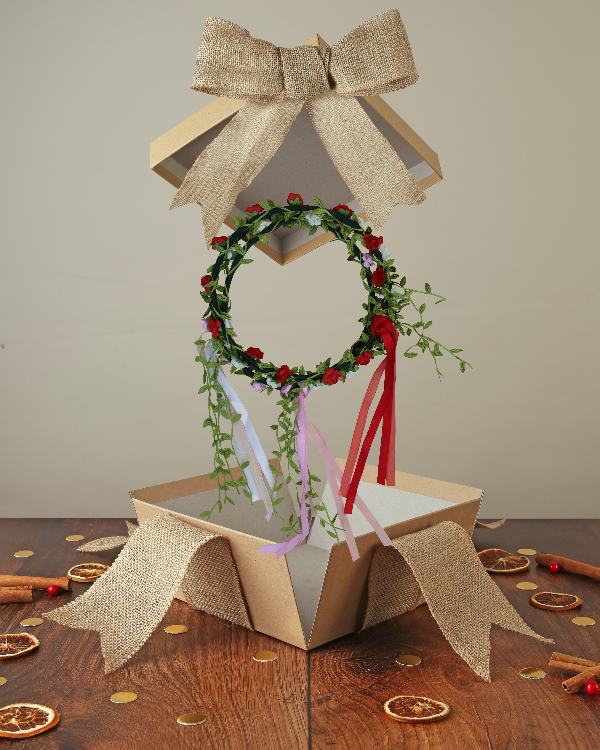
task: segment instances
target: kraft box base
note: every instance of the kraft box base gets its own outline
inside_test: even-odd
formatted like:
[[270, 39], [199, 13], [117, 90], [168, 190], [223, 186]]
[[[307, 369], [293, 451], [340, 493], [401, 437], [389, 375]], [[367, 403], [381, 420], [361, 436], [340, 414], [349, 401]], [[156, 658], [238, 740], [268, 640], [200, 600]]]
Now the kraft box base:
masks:
[[[215, 511], [210, 522], [198, 518], [201, 512], [211, 508], [217, 499], [217, 481], [204, 475], [130, 492], [140, 524], [156, 514], [167, 513], [192, 525], [227, 538], [229, 542], [253, 625], [256, 630], [306, 650], [311, 649], [358, 630], [361, 626], [366, 604], [366, 590], [370, 561], [379, 540], [356, 508], [350, 520], [361, 557], [353, 563], [345, 541], [338, 545], [318, 524], [314, 526], [307, 541], [281, 558], [260, 552], [261, 545], [287, 540], [280, 519], [274, 517], [267, 523], [263, 503], [253, 505], [242, 494], [234, 496], [236, 507], [226, 504], [220, 514]], [[395, 488], [376, 485], [377, 468], [367, 465], [358, 492], [392, 539], [418, 531], [444, 521], [453, 521], [472, 534], [483, 490], [397, 472]], [[298, 508], [287, 493], [276, 511], [286, 520]], [[333, 499], [327, 486], [320, 501], [332, 508]], [[186, 600], [181, 589], [176, 598]]]

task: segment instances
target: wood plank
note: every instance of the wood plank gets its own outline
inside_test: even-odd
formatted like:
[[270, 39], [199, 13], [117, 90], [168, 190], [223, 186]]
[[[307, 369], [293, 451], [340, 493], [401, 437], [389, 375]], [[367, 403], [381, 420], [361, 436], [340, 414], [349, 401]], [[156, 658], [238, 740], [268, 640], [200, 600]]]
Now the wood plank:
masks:
[[[546, 668], [552, 650], [600, 660], [600, 588], [596, 581], [568, 574], [553, 574], [535, 564], [523, 574], [493, 577], [504, 594], [536, 632], [555, 639], [555, 644], [544, 644], [527, 637], [493, 627], [492, 632], [491, 683], [482, 682], [452, 650], [425, 606], [360, 634], [346, 637], [310, 652], [310, 716], [313, 748], [358, 748], [365, 750], [387, 747], [402, 748], [544, 748], [550, 750], [589, 746], [589, 739], [597, 725], [598, 700], [585, 695], [566, 696], [559, 685], [567, 674]], [[522, 546], [547, 551], [600, 566], [600, 521], [544, 521], [509, 521], [497, 531], [477, 529], [473, 535], [477, 550], [498, 546], [513, 552]], [[433, 697], [449, 703], [453, 712], [444, 722], [417, 727], [394, 722], [383, 713], [383, 703], [389, 698], [402, 693]], [[574, 593], [585, 601], [578, 612], [545, 612], [529, 605], [530, 592], [517, 589], [516, 583], [527, 580], [537, 583], [540, 589]], [[519, 676], [519, 669], [530, 665], [547, 669], [546, 679], [532, 682]], [[399, 667], [394, 658], [399, 653], [418, 654], [423, 660], [419, 667]], [[585, 628], [574, 625], [570, 620], [578, 613], [594, 617], [599, 625]]]
[[[42, 736], [16, 741], [3, 740], [3, 747], [93, 750], [121, 748], [216, 748], [225, 750], [308, 747], [307, 704], [307, 653], [264, 635], [243, 629], [174, 601], [162, 624], [126, 666], [105, 677], [97, 633], [69, 629], [49, 620], [32, 630], [42, 643], [30, 656], [0, 662], [0, 674], [9, 680], [0, 690], [0, 706], [24, 700], [52, 706], [62, 714], [59, 725]], [[125, 534], [125, 523], [117, 519], [3, 519], [0, 525], [0, 572], [9, 574], [64, 575], [71, 566], [84, 560], [112, 563], [120, 549], [93, 554], [76, 552], [77, 543], [65, 541], [67, 535], [81, 533], [89, 540], [105, 536]], [[74, 584], [74, 592], [51, 598], [42, 592], [35, 592], [33, 604], [0, 605], [0, 632], [23, 632], [20, 620], [63, 604], [87, 590], [85, 584]], [[187, 727], [176, 724], [177, 715], [199, 710], [209, 717], [203, 726]], [[125, 705], [112, 704], [108, 697], [116, 691], [132, 691], [138, 694], [138, 701]], [[261, 650], [274, 650], [279, 656], [278, 662], [263, 664], [253, 661], [251, 655]], [[167, 624], [186, 624], [191, 629], [183, 635], [167, 635], [162, 628]], [[30, 558], [13, 558], [14, 550], [31, 549], [36, 553]]]

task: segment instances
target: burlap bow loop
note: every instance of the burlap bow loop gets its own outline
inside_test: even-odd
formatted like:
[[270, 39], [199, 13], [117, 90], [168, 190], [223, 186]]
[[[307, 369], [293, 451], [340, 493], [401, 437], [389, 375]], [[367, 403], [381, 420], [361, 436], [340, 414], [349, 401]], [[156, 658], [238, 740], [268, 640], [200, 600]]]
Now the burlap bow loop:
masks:
[[239, 193], [248, 186], [276, 152], [303, 105], [336, 167], [376, 230], [384, 223], [395, 204], [420, 204], [426, 197], [396, 153], [354, 97], [380, 94], [403, 88], [418, 80], [410, 45], [398, 11], [392, 10], [381, 14], [356, 28], [331, 47], [303, 45], [295, 48], [280, 48], [266, 41], [253, 38], [248, 31], [224, 19], [208, 18], [198, 55], [192, 88], [205, 93], [247, 101], [246, 105], [198, 157], [175, 196], [171, 208], [195, 202], [202, 206], [207, 245], [218, 232]]

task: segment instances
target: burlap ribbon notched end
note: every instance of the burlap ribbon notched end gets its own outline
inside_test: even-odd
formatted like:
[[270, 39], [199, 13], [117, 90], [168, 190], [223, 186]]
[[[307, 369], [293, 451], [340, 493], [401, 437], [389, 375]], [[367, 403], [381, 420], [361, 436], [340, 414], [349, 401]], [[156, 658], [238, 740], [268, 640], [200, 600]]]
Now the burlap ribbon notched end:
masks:
[[368, 603], [361, 630], [414, 609], [424, 598], [432, 615], [451, 646], [483, 680], [490, 682], [490, 633], [492, 624], [535, 638], [546, 643], [554, 642], [537, 634], [525, 623], [484, 569], [468, 534], [456, 523], [444, 522], [427, 529], [395, 539], [390, 547], [377, 547], [371, 563], [368, 584]]
[[99, 631], [107, 675], [120, 667], [143, 646], [165, 615], [180, 585], [189, 605], [247, 628], [253, 629], [228, 541], [223, 537], [199, 529], [164, 513], [149, 519], [134, 530], [130, 537], [110, 537], [83, 545], [88, 552], [114, 547], [126, 541], [125, 547], [107, 572], [92, 584], [88, 591], [70, 603], [47, 613], [43, 616], [73, 628]]
[[383, 224], [395, 204], [420, 204], [425, 198], [424, 193], [390, 144], [381, 133], [355, 98], [377, 95], [404, 88], [416, 82], [418, 77], [407, 35], [398, 10], [389, 10], [359, 26], [331, 47], [303, 45], [293, 48], [282, 48], [251, 36], [247, 30], [231, 22], [216, 18], [207, 18], [198, 57], [192, 88], [200, 92], [246, 101], [245, 105], [214, 140], [202, 152], [187, 174], [173, 201], [171, 208], [193, 203], [201, 204], [207, 245], [217, 235], [224, 220], [235, 204], [238, 194], [249, 185], [276, 152], [296, 117], [304, 106], [331, 159], [375, 230]]

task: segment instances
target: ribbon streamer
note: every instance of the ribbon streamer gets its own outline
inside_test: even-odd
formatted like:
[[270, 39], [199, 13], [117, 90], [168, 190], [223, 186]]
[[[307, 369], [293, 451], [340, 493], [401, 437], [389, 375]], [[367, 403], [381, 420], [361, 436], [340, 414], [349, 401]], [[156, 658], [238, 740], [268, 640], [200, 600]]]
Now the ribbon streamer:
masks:
[[303, 45], [290, 49], [277, 47], [269, 42], [253, 38], [247, 30], [228, 21], [216, 18], [207, 18], [196, 65], [193, 89], [213, 95], [245, 100], [246, 104], [198, 157], [175, 196], [171, 208], [191, 203], [201, 203], [207, 246], [233, 207], [238, 194], [249, 185], [276, 152], [303, 105], [336, 167], [376, 230], [385, 222], [393, 206], [399, 203], [410, 205], [422, 203], [425, 195], [396, 153], [354, 97], [376, 95], [404, 88], [416, 82], [418, 77], [407, 35], [398, 10], [389, 10], [359, 26], [331, 47]]
[[[243, 470], [251, 494], [253, 503], [259, 500], [263, 501], [267, 509], [266, 519], [270, 520], [273, 512], [272, 497], [275, 484], [275, 477], [270, 468], [267, 457], [246, 409], [225, 375], [221, 367], [216, 379], [223, 389], [232, 408], [232, 418], [237, 414], [241, 414], [241, 419], [233, 423], [233, 437], [234, 445], [240, 466], [248, 460], [250, 465]], [[197, 346], [199, 353], [204, 355], [209, 361], [214, 360], [214, 353], [211, 341], [205, 344], [203, 349], [201, 345]]]
[[[395, 434], [396, 430], [395, 413], [396, 348], [399, 334], [388, 317], [379, 315], [374, 318], [371, 325], [371, 333], [374, 338], [381, 337], [385, 346], [386, 356], [373, 375], [361, 406], [342, 480], [341, 493], [346, 499], [345, 512], [351, 514], [355, 500], [358, 484], [362, 476], [371, 446], [380, 423], [383, 422], [377, 481], [381, 485], [395, 486]], [[357, 456], [365, 427], [368, 413], [384, 371], [385, 377], [383, 393], [376, 409], [357, 460]]]

